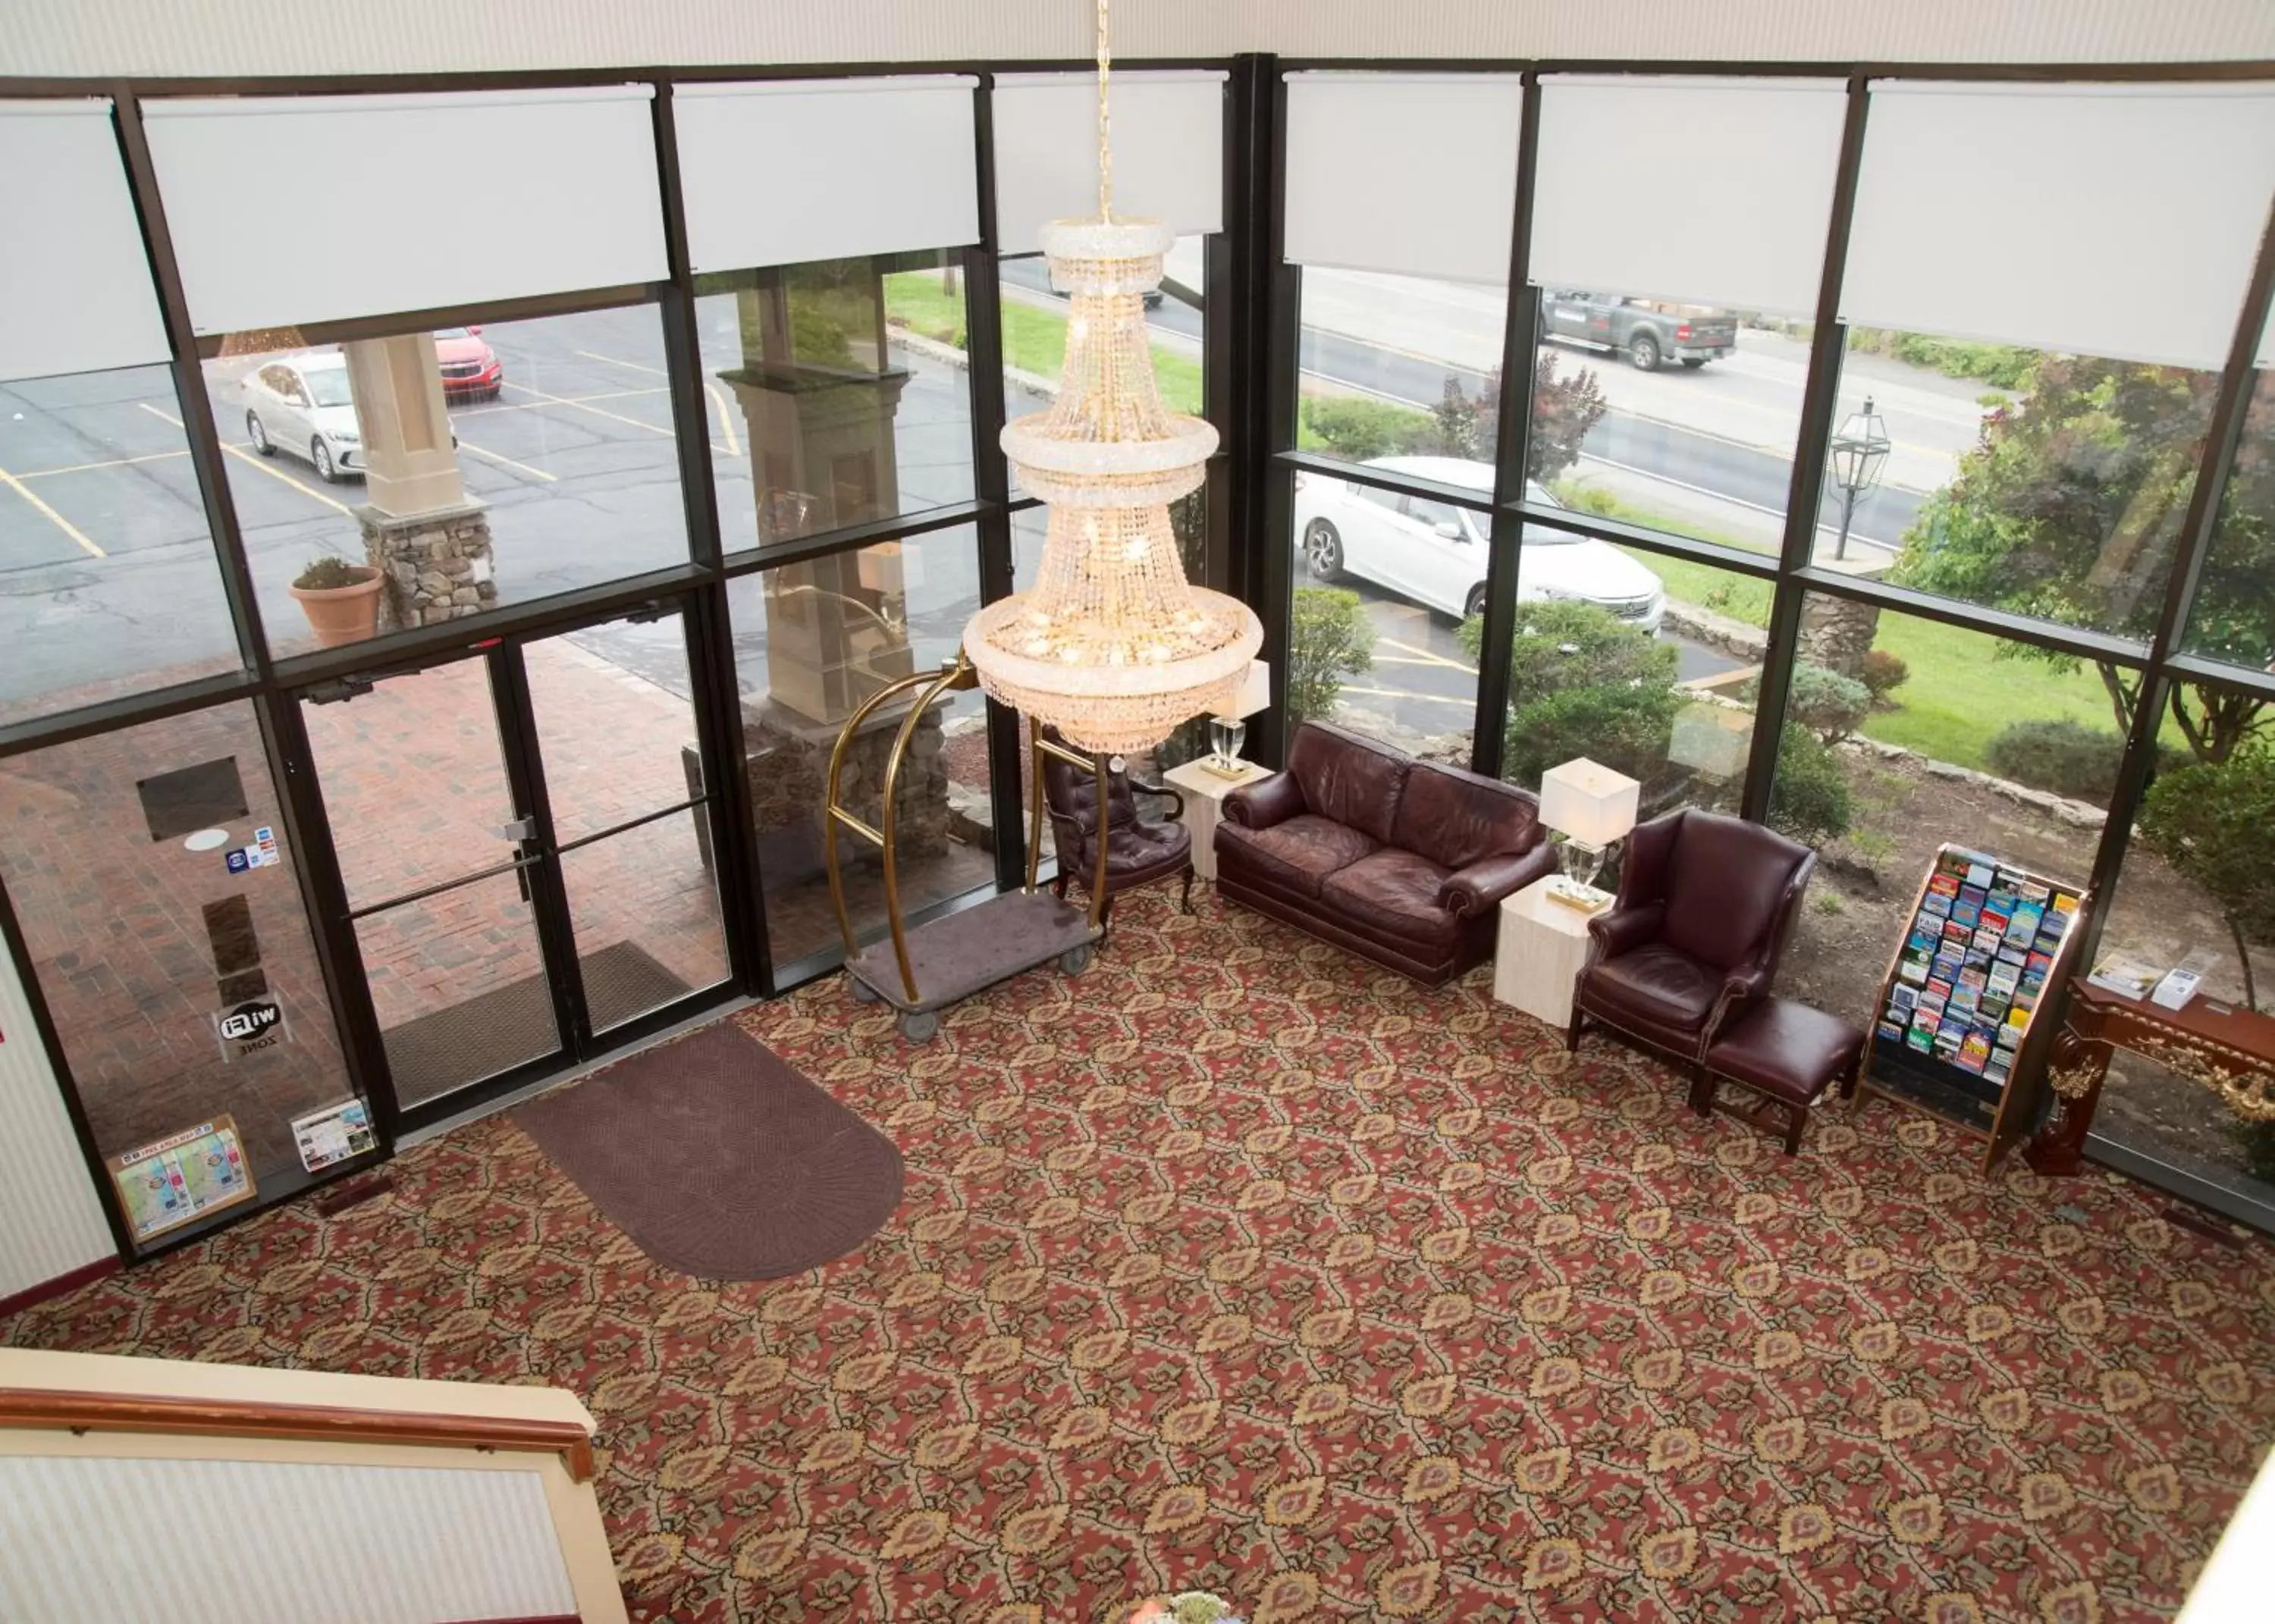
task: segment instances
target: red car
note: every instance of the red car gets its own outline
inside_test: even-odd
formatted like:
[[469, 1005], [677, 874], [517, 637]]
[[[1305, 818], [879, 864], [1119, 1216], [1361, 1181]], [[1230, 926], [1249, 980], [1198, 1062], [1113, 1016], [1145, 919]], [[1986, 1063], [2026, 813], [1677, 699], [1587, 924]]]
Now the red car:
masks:
[[495, 351], [481, 337], [479, 326], [439, 329], [434, 334], [442, 382], [446, 400], [455, 403], [475, 399], [495, 400], [499, 396], [503, 382], [503, 362]]

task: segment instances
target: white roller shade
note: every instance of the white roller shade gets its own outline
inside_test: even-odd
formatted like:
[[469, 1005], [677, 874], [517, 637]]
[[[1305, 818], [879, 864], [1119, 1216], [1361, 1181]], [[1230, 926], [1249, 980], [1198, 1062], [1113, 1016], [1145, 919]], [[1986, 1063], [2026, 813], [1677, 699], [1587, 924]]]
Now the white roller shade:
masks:
[[1507, 283], [1521, 132], [1523, 87], [1514, 75], [1319, 72], [1287, 76], [1285, 259], [1291, 262], [1490, 284]]
[[[1114, 72], [1110, 82], [1114, 211], [1120, 216], [1164, 219], [1181, 235], [1214, 233], [1222, 227], [1223, 72]], [[1090, 74], [1010, 74], [998, 77], [992, 100], [999, 248], [1004, 253], [1031, 253], [1039, 247], [1039, 229], [1052, 219], [1094, 217], [1098, 202], [1097, 80]]]
[[1847, 100], [1840, 80], [1552, 76], [1544, 80], [1529, 275], [1541, 286], [1638, 294], [1804, 315], [1816, 309]]
[[674, 120], [692, 265], [698, 273], [970, 244], [979, 238], [972, 78], [960, 75], [685, 85], [673, 91]]
[[7, 244], [0, 252], [0, 381], [167, 362], [170, 352], [106, 100], [0, 102], [0, 216]]
[[2275, 92], [2263, 87], [2004, 86], [1874, 84], [1840, 310], [1851, 323], [2150, 362], [2215, 368], [2223, 366], [2275, 187]]
[[200, 334], [407, 312], [659, 280], [667, 273], [648, 87], [632, 86], [512, 93], [174, 100], [144, 103], [147, 132], [193, 320]]

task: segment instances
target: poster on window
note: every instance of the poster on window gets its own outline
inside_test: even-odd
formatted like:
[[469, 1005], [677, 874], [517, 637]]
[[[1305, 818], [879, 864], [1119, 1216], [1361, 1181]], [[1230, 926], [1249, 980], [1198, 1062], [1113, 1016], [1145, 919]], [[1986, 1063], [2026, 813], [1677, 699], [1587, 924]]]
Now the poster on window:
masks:
[[211, 1018], [225, 1063], [280, 1046], [290, 1035], [282, 1001], [273, 993], [246, 999], [213, 1014]]
[[255, 1197], [254, 1179], [232, 1118], [221, 1114], [155, 1143], [112, 1158], [110, 1166], [130, 1228], [137, 1241], [145, 1241]]
[[374, 1149], [375, 1140], [367, 1102], [358, 1098], [294, 1118], [291, 1124], [299, 1156], [306, 1170], [312, 1173]]

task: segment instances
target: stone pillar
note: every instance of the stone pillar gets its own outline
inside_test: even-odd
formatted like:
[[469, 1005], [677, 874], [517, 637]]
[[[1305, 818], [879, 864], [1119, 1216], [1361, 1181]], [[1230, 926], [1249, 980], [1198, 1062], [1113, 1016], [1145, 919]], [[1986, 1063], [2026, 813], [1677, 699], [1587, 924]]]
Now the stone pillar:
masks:
[[349, 342], [344, 346], [365, 451], [367, 505], [356, 510], [369, 561], [385, 577], [389, 623], [397, 627], [415, 626], [479, 613], [496, 602], [494, 556], [485, 504], [466, 495], [446, 408], [433, 336], [425, 333]]
[[1865, 656], [1873, 646], [1880, 610], [1876, 605], [1818, 593], [1804, 595], [1797, 647], [1799, 661], [1829, 668], [1850, 678], [1861, 678]]

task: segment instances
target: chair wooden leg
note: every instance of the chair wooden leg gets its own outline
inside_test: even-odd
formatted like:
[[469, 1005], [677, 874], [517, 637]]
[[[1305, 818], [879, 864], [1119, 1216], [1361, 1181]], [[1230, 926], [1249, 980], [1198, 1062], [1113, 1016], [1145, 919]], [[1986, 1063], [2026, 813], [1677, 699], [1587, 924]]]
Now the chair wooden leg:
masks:
[[1576, 998], [1573, 1004], [1567, 1035], [1567, 1053], [1576, 1053], [1583, 1029], [1584, 1015]]
[[1068, 875], [1063, 867], [1052, 882], [1053, 893], [1056, 899], [1062, 903], [1066, 900], [1069, 880]]
[[1784, 1154], [1792, 1156], [1797, 1153], [1808, 1119], [1809, 1110], [1808, 1106], [1788, 1104], [1788, 1123], [1784, 1140]]
[[1689, 1096], [1689, 1104], [1695, 1114], [1702, 1117], [1711, 1116], [1719, 1085], [1717, 1079], [1711, 1074], [1702, 1070], [1695, 1073]]
[[1189, 916], [1191, 912], [1190, 895], [1195, 876], [1194, 871], [1189, 864], [1183, 872], [1181, 888], [1180, 911]]
[[1853, 1099], [1858, 1088], [1863, 1066], [1863, 1056], [1861, 1053], [1856, 1061], [1847, 1070], [1842, 1078], [1840, 1089], [1840, 1098], [1845, 1100]]

